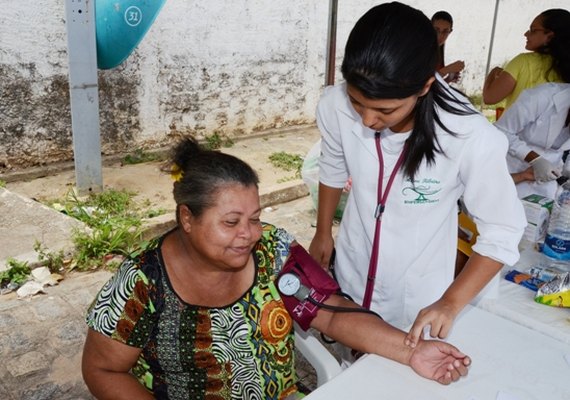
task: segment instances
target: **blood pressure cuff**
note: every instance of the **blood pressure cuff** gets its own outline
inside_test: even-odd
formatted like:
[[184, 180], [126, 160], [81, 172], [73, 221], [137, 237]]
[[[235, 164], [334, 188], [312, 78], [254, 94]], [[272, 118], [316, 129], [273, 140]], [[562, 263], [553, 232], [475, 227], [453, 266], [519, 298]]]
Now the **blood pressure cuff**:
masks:
[[302, 246], [296, 245], [291, 247], [289, 256], [278, 277], [278, 281], [284, 274], [294, 274], [299, 278], [301, 285], [299, 289], [304, 295], [287, 295], [279, 290], [285, 306], [291, 316], [300, 326], [303, 330], [307, 330], [315, 317], [320, 307], [309, 300], [309, 296], [314, 302], [323, 303], [333, 294], [339, 291], [340, 287], [337, 283]]

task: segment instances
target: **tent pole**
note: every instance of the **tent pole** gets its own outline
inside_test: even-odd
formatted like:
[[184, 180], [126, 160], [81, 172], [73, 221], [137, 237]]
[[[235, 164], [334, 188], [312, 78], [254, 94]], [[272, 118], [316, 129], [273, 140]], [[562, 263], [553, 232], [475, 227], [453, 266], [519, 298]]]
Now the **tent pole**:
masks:
[[97, 64], [94, 1], [90, 0], [83, 1], [65, 0], [68, 47], [71, 121], [77, 192], [81, 195], [101, 192], [103, 188], [99, 109]]
[[325, 86], [334, 85], [335, 79], [335, 67], [336, 45], [337, 12], [338, 8], [338, 0], [330, 0], [329, 9], [328, 32], [327, 44], [326, 65], [325, 82]]
[[[496, 0], [495, 2], [495, 6], [492, 27], [489, 49], [488, 54], [486, 67], [484, 76], [487, 77], [489, 73], [490, 67], [491, 58], [493, 47], [495, 34], [496, 24], [498, 16], [498, 12], [499, 2], [501, 0]], [[483, 101], [481, 101], [481, 112], [483, 108]]]

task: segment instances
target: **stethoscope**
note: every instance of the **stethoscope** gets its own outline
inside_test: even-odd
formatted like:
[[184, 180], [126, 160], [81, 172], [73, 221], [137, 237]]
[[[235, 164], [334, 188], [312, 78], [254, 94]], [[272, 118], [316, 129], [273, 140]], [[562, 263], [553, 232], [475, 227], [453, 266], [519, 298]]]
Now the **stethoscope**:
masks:
[[376, 276], [378, 262], [380, 239], [382, 216], [385, 210], [387, 199], [395, 177], [402, 165], [407, 149], [407, 141], [405, 144], [391, 173], [385, 189], [383, 192], [384, 160], [381, 145], [380, 132], [375, 132], [375, 146], [379, 161], [378, 187], [377, 190], [377, 204], [374, 213], [374, 218], [376, 219], [372, 251], [368, 271], [366, 285], [362, 306], [369, 309], [370, 307]]

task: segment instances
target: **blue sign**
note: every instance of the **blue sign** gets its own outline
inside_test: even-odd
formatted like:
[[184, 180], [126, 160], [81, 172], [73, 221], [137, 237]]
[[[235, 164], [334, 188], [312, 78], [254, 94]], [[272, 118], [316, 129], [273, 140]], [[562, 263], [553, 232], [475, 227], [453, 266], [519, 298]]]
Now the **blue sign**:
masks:
[[98, 68], [103, 69], [110, 69], [119, 65], [127, 58], [140, 42], [151, 26], [166, 0], [95, 0], [95, 15]]

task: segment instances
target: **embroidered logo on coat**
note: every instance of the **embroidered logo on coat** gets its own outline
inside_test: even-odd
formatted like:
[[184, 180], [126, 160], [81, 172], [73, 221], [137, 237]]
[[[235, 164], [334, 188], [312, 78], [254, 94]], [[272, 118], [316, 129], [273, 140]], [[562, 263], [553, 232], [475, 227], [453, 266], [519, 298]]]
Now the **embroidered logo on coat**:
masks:
[[412, 182], [408, 180], [409, 186], [405, 186], [402, 190], [402, 194], [407, 197], [415, 197], [410, 200], [404, 200], [404, 204], [419, 204], [434, 203], [439, 202], [439, 198], [434, 198], [435, 195], [441, 191], [440, 185], [440, 181], [432, 178], [425, 178], [420, 181], [416, 180], [412, 185]]

